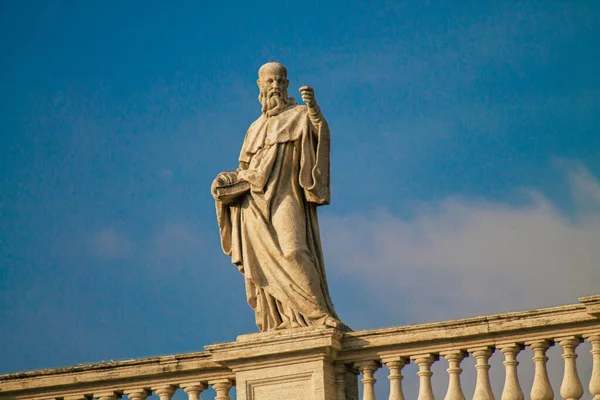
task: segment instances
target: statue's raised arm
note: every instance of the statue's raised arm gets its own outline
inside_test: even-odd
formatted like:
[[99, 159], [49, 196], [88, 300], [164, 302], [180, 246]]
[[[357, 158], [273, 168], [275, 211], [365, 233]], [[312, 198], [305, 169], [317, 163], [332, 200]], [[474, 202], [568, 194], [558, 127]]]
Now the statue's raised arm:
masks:
[[293, 98], [288, 96], [287, 69], [281, 63], [270, 62], [260, 67], [258, 75], [259, 100], [262, 106], [261, 116], [251, 124], [245, 136], [239, 158], [240, 167], [236, 171], [220, 173], [211, 186], [215, 200], [223, 250], [244, 275], [248, 302], [255, 312], [256, 322], [261, 331], [296, 327], [326, 325], [346, 330], [334, 311], [327, 284], [317, 216], [317, 206], [330, 203], [329, 169], [330, 137], [329, 127], [317, 103], [313, 88], [306, 86], [299, 88], [305, 106], [296, 104]]

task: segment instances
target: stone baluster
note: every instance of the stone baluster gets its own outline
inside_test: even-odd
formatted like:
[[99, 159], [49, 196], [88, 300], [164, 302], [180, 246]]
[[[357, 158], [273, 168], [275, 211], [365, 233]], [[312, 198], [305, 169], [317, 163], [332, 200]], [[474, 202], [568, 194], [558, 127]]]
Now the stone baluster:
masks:
[[564, 370], [563, 380], [560, 389], [560, 395], [566, 400], [579, 400], [583, 395], [583, 387], [578, 375], [576, 365], [577, 354], [576, 354], [575, 349], [582, 341], [581, 337], [573, 336], [568, 337], [558, 338], [555, 341], [563, 348]]
[[225, 379], [220, 379], [208, 382], [216, 392], [215, 400], [230, 400], [229, 392], [233, 385], [233, 379], [223, 378]]
[[597, 334], [587, 335], [586, 338], [592, 346], [591, 352], [593, 359], [592, 375], [590, 380], [589, 387], [590, 393], [594, 396], [592, 400], [600, 400], [600, 333]]
[[151, 395], [151, 391], [145, 388], [129, 388], [125, 390], [124, 389], [124, 393], [129, 399], [130, 400], [144, 400], [149, 396]]
[[113, 391], [107, 391], [103, 392], [95, 392], [92, 397], [95, 399], [102, 400], [117, 400], [121, 398], [121, 397], [120, 393]]
[[505, 367], [505, 381], [503, 391], [501, 396], [501, 400], [524, 400], [524, 394], [521, 388], [518, 377], [517, 368], [519, 364], [517, 360], [517, 355], [523, 348], [522, 344], [514, 343], [507, 344], [499, 345], [496, 347], [503, 353], [505, 360], [503, 363]]
[[460, 364], [467, 354], [461, 350], [447, 351], [439, 354], [444, 357], [448, 363], [449, 368], [447, 370], [449, 381], [447, 393], [444, 400], [466, 400], [466, 399], [461, 386], [460, 375], [463, 370], [460, 366]]
[[166, 384], [168, 385], [164, 385], [153, 387], [152, 386], [152, 391], [153, 391], [159, 396], [160, 400], [171, 400], [172, 396], [176, 392], [177, 388], [176, 386]]
[[428, 354], [424, 354], [413, 356], [411, 358], [419, 368], [417, 375], [419, 378], [419, 389], [418, 400], [435, 400], [434, 395], [432, 390], [431, 379], [433, 372], [431, 372], [431, 366], [439, 357], [435, 355], [430, 353]]
[[203, 391], [207, 389], [208, 386], [204, 383], [200, 382], [186, 382], [179, 385], [184, 391], [184, 392], [188, 394], [188, 400], [200, 400], [200, 395]]
[[359, 369], [363, 376], [361, 380], [363, 387], [363, 400], [374, 400], [377, 398], [375, 397], [374, 384], [376, 383], [376, 379], [374, 377], [374, 372], [381, 366], [379, 362], [375, 361], [364, 361], [355, 363], [355, 367]]
[[488, 346], [484, 346], [486, 347], [474, 348], [468, 350], [476, 360], [476, 364], [475, 366], [477, 373], [475, 391], [474, 390], [473, 400], [494, 400], [494, 396], [491, 387], [489, 376], [489, 371], [490, 367], [489, 363], [489, 359], [493, 353], [494, 349]]
[[535, 364], [535, 375], [530, 395], [532, 400], [554, 400], [554, 393], [550, 384], [546, 366], [548, 359], [546, 356], [546, 352], [553, 342], [546, 340], [537, 340], [539, 341], [528, 342], [526, 343], [534, 352], [533, 360]]
[[404, 366], [409, 363], [409, 360], [403, 357], [385, 357], [381, 360], [386, 366], [388, 368], [389, 372], [388, 380], [390, 381], [390, 389], [389, 400], [405, 400], [402, 388], [402, 384], [403, 376], [401, 371]]

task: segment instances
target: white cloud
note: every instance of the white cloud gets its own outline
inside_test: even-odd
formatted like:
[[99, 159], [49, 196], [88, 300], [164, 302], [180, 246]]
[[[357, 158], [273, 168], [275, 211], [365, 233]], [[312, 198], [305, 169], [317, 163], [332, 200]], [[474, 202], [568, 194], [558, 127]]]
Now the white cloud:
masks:
[[600, 214], [600, 186], [595, 178], [589, 171], [579, 164], [569, 166], [569, 178], [572, 184], [572, 195], [577, 204], [580, 209], [584, 210], [589, 214]]
[[131, 248], [132, 248], [130, 240], [125, 236], [117, 232], [112, 228], [103, 228], [92, 235], [88, 240], [88, 244], [91, 251], [96, 256], [115, 260], [118, 259], [122, 259], [128, 257], [131, 253]]
[[422, 205], [409, 220], [385, 213], [369, 216], [328, 217], [322, 222], [328, 268], [335, 274], [344, 275], [364, 282], [366, 293], [384, 293], [392, 315], [415, 322], [455, 318], [577, 302], [578, 297], [599, 292], [600, 272], [600, 183], [581, 165], [571, 166], [566, 170], [576, 207], [574, 215], [566, 215], [541, 193], [528, 191], [529, 203], [517, 205], [452, 197], [438, 203]]
[[[600, 270], [600, 182], [582, 165], [562, 160], [562, 165], [570, 185], [575, 211], [568, 214], [560, 210], [543, 194], [530, 190], [526, 191], [529, 202], [519, 205], [451, 197], [438, 203], [424, 204], [409, 218], [401, 218], [391, 214], [381, 213], [369, 216], [323, 217], [322, 228], [329, 273], [361, 281], [363, 298], [374, 297], [381, 299], [373, 313], [373, 322], [381, 326], [449, 319], [577, 302], [578, 297], [599, 292]], [[549, 375], [557, 397], [564, 371], [561, 350], [557, 345], [549, 351]], [[531, 349], [526, 349], [520, 356], [519, 378], [526, 398], [531, 390], [534, 372]], [[502, 391], [504, 377], [503, 356], [497, 352], [492, 358], [491, 380], [495, 395], [499, 398]], [[590, 344], [584, 343], [578, 348], [580, 377], [586, 390], [591, 372]], [[436, 398], [444, 397], [447, 387], [446, 362], [442, 359], [435, 364], [433, 382]], [[475, 380], [474, 359], [468, 358], [463, 363], [463, 388], [467, 398], [473, 394]], [[404, 371], [406, 378], [403, 382], [407, 398], [417, 396], [416, 366], [410, 364]], [[377, 396], [385, 398], [388, 392], [387, 371], [382, 370], [378, 375]]]

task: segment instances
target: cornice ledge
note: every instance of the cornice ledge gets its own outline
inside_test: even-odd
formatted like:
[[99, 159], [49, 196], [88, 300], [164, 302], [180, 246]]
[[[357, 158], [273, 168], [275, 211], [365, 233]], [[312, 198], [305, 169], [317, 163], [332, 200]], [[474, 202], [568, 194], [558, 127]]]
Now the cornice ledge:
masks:
[[600, 295], [592, 295], [588, 296], [585, 296], [578, 299], [578, 301], [586, 307], [586, 312], [591, 315], [595, 317], [600, 318]]
[[0, 375], [0, 382], [17, 379], [34, 378], [56, 375], [68, 375], [80, 372], [97, 372], [115, 369], [122, 369], [130, 367], [134, 367], [138, 368], [146, 366], [177, 364], [184, 361], [203, 361], [210, 362], [210, 353], [203, 351], [201, 352], [185, 353], [181, 354], [122, 360], [118, 361], [105, 361], [94, 363], [78, 364], [73, 366], [36, 370], [24, 372], [19, 372]]
[[267, 357], [271, 355], [284, 355], [316, 352], [321, 353], [325, 350], [326, 354], [342, 350], [341, 340], [344, 333], [332, 328], [319, 327], [315, 328], [301, 328], [270, 332], [240, 335], [235, 342], [224, 343], [205, 346], [205, 348], [212, 356], [213, 361], [228, 364], [233, 360], [255, 359]]
[[[384, 346], [393, 343], [416, 343], [420, 341], [428, 341], [452, 337], [475, 337], [485, 335], [494, 335], [543, 327], [559, 327], [567, 324], [591, 322], [595, 319], [587, 313], [585, 304], [574, 304], [524, 311], [512, 312], [430, 323], [407, 325], [403, 326], [353, 332], [344, 334], [343, 341], [344, 351], [374, 346]], [[595, 298], [600, 296], [589, 296]]]

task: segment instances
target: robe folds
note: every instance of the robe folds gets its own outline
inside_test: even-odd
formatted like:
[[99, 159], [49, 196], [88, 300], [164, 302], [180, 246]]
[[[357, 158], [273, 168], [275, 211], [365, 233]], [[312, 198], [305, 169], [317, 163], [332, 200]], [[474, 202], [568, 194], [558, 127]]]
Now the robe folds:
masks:
[[331, 301], [327, 285], [316, 207], [330, 202], [329, 161], [330, 134], [328, 125], [320, 112], [312, 113], [306, 107], [292, 103], [278, 115], [268, 117], [263, 114], [248, 129], [239, 158], [240, 166], [237, 177], [250, 183], [250, 190], [235, 203], [226, 205], [217, 200], [216, 206], [223, 250], [245, 276], [247, 302], [254, 309], [257, 325], [261, 331], [304, 326], [323, 325], [328, 318], [338, 319]]

